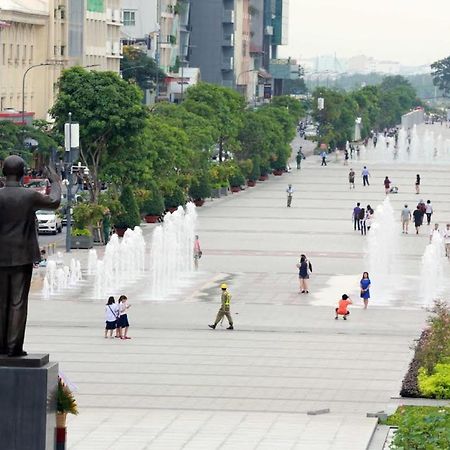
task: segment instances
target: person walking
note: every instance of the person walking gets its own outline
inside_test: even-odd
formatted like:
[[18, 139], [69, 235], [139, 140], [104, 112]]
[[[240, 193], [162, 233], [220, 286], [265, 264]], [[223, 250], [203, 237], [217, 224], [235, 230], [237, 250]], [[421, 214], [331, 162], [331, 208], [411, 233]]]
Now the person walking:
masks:
[[361, 171], [363, 182], [363, 186], [369, 186], [369, 179], [370, 173], [366, 166], [364, 166], [362, 172]]
[[195, 270], [198, 270], [199, 259], [202, 257], [202, 251], [200, 245], [199, 236], [195, 234], [194, 248], [193, 252], [194, 256], [194, 264]]
[[364, 208], [361, 208], [359, 214], [359, 230], [361, 231], [361, 235], [366, 235], [366, 221], [365, 223], [366, 217], [366, 212]]
[[301, 163], [303, 158], [304, 160], [304, 156], [302, 152], [302, 148], [301, 145], [297, 153], [296, 158], [297, 170], [300, 170], [301, 168]]
[[344, 158], [344, 165], [346, 165], [347, 167], [349, 158], [349, 153], [347, 149], [345, 149]]
[[365, 216], [365, 220], [364, 221], [367, 232], [368, 231], [370, 230], [372, 224], [374, 211], [373, 210], [370, 205], [367, 205]]
[[287, 198], [287, 206], [288, 208], [291, 207], [292, 199], [294, 191], [294, 190], [291, 184], [289, 184], [287, 190], [286, 188]]
[[363, 300], [364, 304], [364, 309], [367, 309], [368, 305], [368, 302], [370, 298], [370, 291], [371, 283], [368, 272], [363, 272], [362, 278], [360, 281], [360, 296]]
[[233, 322], [230, 311], [231, 294], [227, 291], [228, 287], [224, 282], [220, 287], [222, 291], [221, 298], [221, 306], [217, 314], [214, 324], [208, 325], [211, 329], [215, 329], [218, 323], [222, 320], [224, 316], [226, 316], [229, 324], [228, 330], [233, 330], [234, 328]]
[[104, 338], [105, 337], [106, 339], [109, 332], [110, 338], [113, 338], [113, 330], [117, 330], [118, 307], [115, 303], [115, 300], [113, 296], [110, 296], [105, 307], [105, 317], [106, 321]]
[[425, 212], [427, 219], [427, 225], [430, 225], [431, 222], [431, 218], [434, 211], [430, 200], [427, 200], [425, 207]]
[[401, 212], [402, 232], [404, 234], [408, 234], [408, 233], [409, 221], [410, 223], [412, 217], [410, 209], [409, 209], [407, 204], [405, 204], [404, 207]]
[[327, 154], [324, 150], [320, 155], [322, 159], [321, 164], [321, 166], [327, 166], [326, 157], [327, 159]]
[[384, 182], [385, 194], [388, 195], [390, 191], [391, 182], [388, 177], [387, 175], [384, 180]]
[[127, 336], [129, 325], [127, 311], [132, 306], [128, 304], [126, 295], [121, 295], [118, 300], [119, 314], [118, 324], [119, 330], [119, 337], [124, 340], [132, 339]]
[[444, 242], [445, 247], [446, 257], [450, 258], [450, 224], [446, 224], [446, 229], [445, 229], [443, 234]]
[[351, 168], [348, 175], [349, 187], [349, 189], [355, 189], [355, 173], [353, 169]]
[[340, 314], [341, 315], [342, 315], [344, 320], [347, 320], [347, 316], [351, 313], [348, 310], [348, 306], [352, 304], [352, 300], [349, 298], [347, 294], [343, 294], [341, 298], [338, 303], [338, 307], [336, 308], [335, 309], [335, 320], [338, 320]]
[[423, 222], [423, 214], [421, 210], [420, 211], [419, 206], [417, 206], [415, 211], [413, 213], [413, 218], [416, 231], [416, 234], [419, 234], [419, 229]]
[[308, 280], [312, 271], [312, 265], [308, 259], [307, 259], [306, 255], [302, 254], [299, 262], [296, 266], [299, 270], [299, 282], [300, 288], [299, 293], [309, 293], [308, 286]]
[[361, 208], [360, 207], [360, 202], [357, 202], [356, 206], [353, 210], [352, 218], [353, 220], [354, 226], [354, 230], [358, 229], [358, 231], [360, 231], [359, 218]]
[[419, 174], [417, 174], [416, 177], [415, 186], [416, 194], [419, 194], [420, 192], [420, 187], [421, 179]]

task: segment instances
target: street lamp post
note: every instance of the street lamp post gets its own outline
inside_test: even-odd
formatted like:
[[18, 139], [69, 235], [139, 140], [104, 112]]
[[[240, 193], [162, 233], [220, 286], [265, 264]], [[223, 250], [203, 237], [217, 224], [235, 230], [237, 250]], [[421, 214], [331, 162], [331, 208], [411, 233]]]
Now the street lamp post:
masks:
[[31, 66], [24, 72], [22, 82], [22, 124], [24, 127], [25, 123], [25, 87], [26, 77], [29, 71], [34, 68], [38, 67], [56, 65], [61, 64], [59, 63], [39, 63], [41, 64], [36, 64]]
[[72, 193], [73, 180], [72, 179], [73, 174], [72, 173], [72, 113], [70, 112], [68, 113], [69, 119], [69, 125], [68, 138], [69, 142], [67, 151], [67, 142], [65, 150], [67, 157], [66, 165], [67, 181], [68, 179], [67, 190], [67, 199], [66, 218], [67, 222], [66, 229], [66, 252], [71, 252], [71, 221]]

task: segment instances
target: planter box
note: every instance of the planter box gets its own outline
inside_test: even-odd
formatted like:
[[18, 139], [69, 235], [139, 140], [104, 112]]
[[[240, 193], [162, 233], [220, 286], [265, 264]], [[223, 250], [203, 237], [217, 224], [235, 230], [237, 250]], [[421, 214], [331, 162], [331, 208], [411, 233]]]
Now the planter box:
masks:
[[256, 181], [252, 180], [248, 180], [247, 182], [247, 186], [252, 187], [256, 186]]
[[91, 249], [93, 246], [93, 240], [92, 236], [71, 236], [71, 249]]
[[273, 173], [275, 176], [282, 176], [283, 172], [283, 170], [274, 170]]
[[259, 181], [264, 181], [268, 180], [269, 176], [267, 175], [262, 175], [259, 177]]
[[214, 198], [220, 198], [221, 189], [219, 188], [213, 188], [215, 189], [211, 189], [211, 197]]
[[174, 213], [178, 208], [179, 207], [170, 207], [166, 209], [171, 213]]
[[236, 193], [240, 191], [241, 190], [240, 186], [232, 186], [231, 188], [231, 192], [234, 193]]
[[145, 222], [148, 223], [154, 223], [158, 222], [160, 216], [158, 215], [145, 215], [144, 218]]
[[194, 200], [194, 205], [195, 203], [196, 207], [202, 207], [205, 202], [205, 200], [203, 199], [196, 199], [198, 200]]
[[220, 195], [223, 196], [227, 196], [228, 194], [228, 187], [221, 187], [220, 190]]

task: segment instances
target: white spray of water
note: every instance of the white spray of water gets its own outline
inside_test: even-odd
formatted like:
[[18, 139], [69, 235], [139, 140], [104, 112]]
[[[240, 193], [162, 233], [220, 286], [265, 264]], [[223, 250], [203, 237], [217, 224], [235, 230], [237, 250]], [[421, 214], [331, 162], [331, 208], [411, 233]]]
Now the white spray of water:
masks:
[[438, 299], [438, 296], [443, 293], [445, 277], [444, 271], [447, 264], [447, 259], [445, 256], [445, 250], [443, 238], [439, 232], [434, 232], [431, 243], [425, 247], [425, 251], [422, 257], [422, 261], [419, 290], [423, 306], [428, 307], [432, 306], [434, 300]]
[[71, 259], [70, 266], [64, 265], [62, 262], [62, 255], [58, 255], [58, 260], [50, 260], [47, 262], [46, 271], [43, 284], [42, 293], [47, 300], [52, 295], [60, 293], [65, 289], [76, 286], [83, 279], [81, 269], [80, 261], [76, 259]]
[[377, 304], [384, 303], [388, 303], [394, 293], [395, 285], [394, 273], [396, 265], [396, 258], [398, 246], [398, 227], [394, 218], [394, 212], [388, 196], [382, 204], [377, 206], [376, 210], [373, 217], [372, 225], [367, 237], [367, 246], [366, 261], [371, 281], [371, 297], [374, 297]]
[[[134, 230], [129, 229], [126, 231], [122, 240], [114, 233], [106, 246], [103, 260], [98, 260], [97, 255], [89, 254], [89, 258], [91, 262], [91, 270], [94, 275], [94, 294], [96, 298], [103, 298], [116, 293], [116, 291], [135, 281], [144, 273], [145, 265], [145, 252], [146, 244], [140, 227], [135, 227]], [[96, 267], [92, 266], [96, 263]]]
[[196, 206], [192, 203], [187, 203], [185, 210], [180, 206], [174, 213], [165, 215], [163, 224], [157, 227], [153, 233], [151, 245], [150, 272], [152, 298], [161, 299], [167, 296], [169, 292], [175, 289], [179, 286], [181, 277], [186, 274], [194, 271], [193, 251], [197, 219]]

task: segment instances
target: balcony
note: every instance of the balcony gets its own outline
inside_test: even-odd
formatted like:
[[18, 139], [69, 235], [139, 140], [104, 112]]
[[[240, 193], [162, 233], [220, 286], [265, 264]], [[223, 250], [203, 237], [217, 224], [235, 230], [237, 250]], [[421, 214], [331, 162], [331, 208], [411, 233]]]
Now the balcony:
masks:
[[234, 24], [235, 22], [235, 15], [234, 10], [225, 10], [223, 16], [222, 22], [225, 23], [230, 24]]
[[226, 57], [228, 58], [224, 58], [222, 62], [222, 71], [233, 71], [234, 69], [234, 58], [232, 57]]
[[234, 34], [228, 34], [223, 36], [222, 45], [224, 47], [234, 47]]

